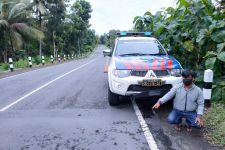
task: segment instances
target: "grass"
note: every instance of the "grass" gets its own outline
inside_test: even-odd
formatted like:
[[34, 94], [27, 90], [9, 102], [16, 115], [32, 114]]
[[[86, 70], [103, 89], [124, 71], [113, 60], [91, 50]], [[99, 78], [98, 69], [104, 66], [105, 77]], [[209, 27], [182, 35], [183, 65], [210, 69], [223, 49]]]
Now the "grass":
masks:
[[216, 102], [212, 102], [212, 106], [208, 112], [207, 110], [204, 116], [206, 129], [205, 132], [205, 136], [209, 142], [213, 145], [221, 146], [225, 147], [225, 104]]

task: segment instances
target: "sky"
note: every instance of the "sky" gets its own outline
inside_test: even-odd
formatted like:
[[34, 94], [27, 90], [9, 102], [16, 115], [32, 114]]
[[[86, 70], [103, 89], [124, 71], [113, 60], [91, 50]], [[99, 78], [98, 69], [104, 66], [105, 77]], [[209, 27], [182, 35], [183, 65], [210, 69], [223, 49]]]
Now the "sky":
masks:
[[95, 30], [98, 35], [102, 35], [104, 33], [108, 33], [108, 31], [112, 29], [127, 30], [132, 29], [133, 25], [133, 20], [135, 16], [142, 16], [145, 12], [149, 11], [154, 14], [157, 11], [164, 7], [171, 7], [169, 6], [175, 7], [176, 3], [176, 0], [86, 0], [89, 1], [93, 9], [92, 16], [91, 21], [90, 19], [91, 28]]

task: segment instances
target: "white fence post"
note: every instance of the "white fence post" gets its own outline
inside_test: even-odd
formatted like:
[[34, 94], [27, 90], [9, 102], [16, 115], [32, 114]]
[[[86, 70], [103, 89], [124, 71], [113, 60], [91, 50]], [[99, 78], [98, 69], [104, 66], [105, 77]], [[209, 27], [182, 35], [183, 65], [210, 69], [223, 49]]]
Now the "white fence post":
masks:
[[203, 94], [205, 101], [205, 105], [206, 107], [210, 107], [211, 105], [212, 88], [213, 78], [213, 71], [209, 69], [207, 70], [205, 70], [204, 75], [204, 83], [203, 90]]
[[50, 56], [51, 58], [51, 62], [53, 65], [54, 60], [52, 55]]
[[64, 53], [64, 61], [66, 61], [66, 55]]
[[29, 55], [28, 59], [28, 63], [30, 68], [32, 67], [32, 59]]
[[58, 57], [58, 61], [60, 64], [61, 59], [59, 54]]
[[13, 59], [11, 58], [9, 58], [9, 62], [10, 70], [12, 73], [14, 69], [13, 63]]
[[45, 58], [46, 57], [42, 56], [42, 65], [45, 65]]

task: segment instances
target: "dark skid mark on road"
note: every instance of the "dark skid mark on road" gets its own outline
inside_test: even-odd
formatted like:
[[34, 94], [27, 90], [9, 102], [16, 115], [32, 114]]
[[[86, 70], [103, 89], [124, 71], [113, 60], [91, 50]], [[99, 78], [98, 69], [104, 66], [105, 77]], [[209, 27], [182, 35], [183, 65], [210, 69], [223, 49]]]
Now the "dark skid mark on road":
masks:
[[154, 117], [154, 115], [152, 111], [151, 110], [151, 106], [152, 108], [151, 103], [152, 102], [148, 102], [141, 100], [137, 100], [136, 102], [141, 112], [143, 117], [146, 119], [146, 118], [150, 118]]
[[47, 108], [51, 109], [58, 108], [56, 107], [60, 105], [64, 102], [65, 102], [66, 99], [65, 96], [63, 96], [59, 98], [54, 101], [53, 100], [50, 104], [49, 102], [49, 107]]
[[73, 108], [75, 106], [78, 99], [81, 94], [82, 90], [83, 89], [78, 89], [80, 90], [77, 90], [75, 94], [71, 97], [68, 97], [66, 103], [65, 105], [64, 103], [63, 109], [68, 108]]
[[164, 133], [163, 129], [159, 129], [157, 132], [157, 136], [156, 134], [157, 139], [159, 139], [164, 146], [165, 146], [167, 150], [174, 150], [174, 148], [171, 148], [172, 144], [172, 143], [169, 137], [165, 134]]
[[[86, 143], [85, 138], [73, 139], [67, 139], [67, 140], [63, 138], [60, 134], [56, 135], [46, 134], [42, 136], [32, 136], [32, 138], [28, 140], [24, 140], [24, 143], [28, 143], [26, 145], [21, 148], [21, 150], [30, 149], [48, 149], [57, 150], [68, 149], [72, 150], [79, 149], [85, 149], [78, 146], [82, 143]], [[75, 135], [74, 133], [73, 135]]]
[[[83, 128], [76, 128], [77, 132], [73, 132], [71, 136], [66, 138], [64, 137], [60, 134], [54, 134], [48, 133], [41, 136], [32, 136], [30, 139], [24, 140], [25, 145], [19, 149], [22, 149], [20, 150], [31, 149], [35, 149], [50, 150], [48, 149], [57, 150], [74, 150], [72, 149], [81, 150], [86, 150], [99, 149], [103, 149], [108, 150], [107, 146], [114, 147], [114, 149], [118, 149], [122, 145], [126, 145], [128, 144], [124, 141], [118, 141], [117, 138], [122, 135], [126, 137], [131, 137], [132, 140], [140, 144], [141, 145], [140, 150], [147, 150], [147, 144], [140, 140], [137, 136], [143, 134], [139, 132], [140, 128], [136, 131], [130, 131], [126, 128], [126, 124], [124, 124], [124, 128], [123, 126], [122, 130], [120, 126], [115, 126], [108, 130], [101, 129], [101, 128], [97, 129], [93, 132], [89, 132], [87, 131]], [[103, 147], [92, 147], [92, 145], [103, 145]], [[83, 137], [89, 137], [88, 136], [93, 137], [95, 138], [91, 140]]]
[[[170, 150], [175, 150], [171, 147], [172, 145], [172, 141], [170, 139], [164, 132], [163, 126], [161, 125], [161, 121], [158, 115], [154, 114], [152, 110], [152, 107], [156, 101], [157, 100], [145, 100], [139, 99], [141, 100], [136, 100], [138, 106], [145, 120], [147, 119], [151, 119], [154, 120], [154, 124], [151, 124], [146, 121], [148, 126], [154, 137], [158, 141], [160, 141], [160, 145], [164, 145], [163, 146], [163, 149]], [[160, 146], [159, 146], [160, 150], [162, 147]]]
[[160, 150], [190, 150], [194, 149], [203, 150], [221, 150], [222, 148], [210, 146], [207, 142], [203, 137], [203, 132], [200, 130], [195, 129], [190, 133], [186, 132], [186, 127], [183, 127], [181, 132], [175, 130], [173, 126], [168, 124], [166, 119], [168, 115], [172, 109], [173, 103], [169, 102], [161, 106], [159, 110], [155, 110], [155, 114], [154, 112], [153, 114], [152, 107], [155, 103], [157, 100], [153, 101], [144, 99], [146, 100], [136, 100], [138, 106], [155, 140]]

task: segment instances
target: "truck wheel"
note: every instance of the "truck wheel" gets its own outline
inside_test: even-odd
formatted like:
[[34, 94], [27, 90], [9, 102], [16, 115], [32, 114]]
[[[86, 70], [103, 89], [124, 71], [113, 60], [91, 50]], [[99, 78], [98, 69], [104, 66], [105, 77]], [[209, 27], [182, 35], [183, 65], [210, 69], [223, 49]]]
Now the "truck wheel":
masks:
[[120, 101], [119, 103], [119, 95], [112, 93], [108, 87], [108, 97], [109, 105], [111, 106], [115, 106], [119, 105]]

